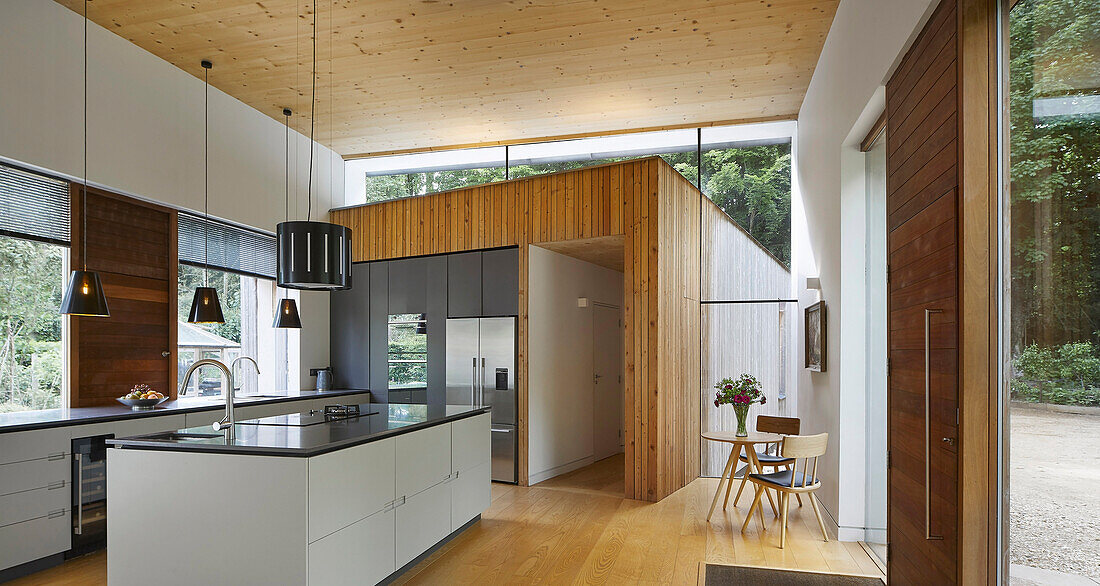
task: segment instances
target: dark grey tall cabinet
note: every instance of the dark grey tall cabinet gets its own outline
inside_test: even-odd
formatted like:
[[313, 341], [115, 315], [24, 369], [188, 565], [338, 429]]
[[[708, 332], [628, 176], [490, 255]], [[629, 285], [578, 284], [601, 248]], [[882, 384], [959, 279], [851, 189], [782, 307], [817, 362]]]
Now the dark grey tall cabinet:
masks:
[[[368, 388], [378, 401], [444, 403], [446, 399], [446, 362], [447, 318], [454, 317], [513, 316], [518, 314], [518, 248], [483, 251], [353, 264], [353, 289], [330, 293], [330, 332], [331, 358], [335, 385], [339, 388]], [[388, 389], [389, 375], [388, 360], [389, 315], [394, 314], [422, 314], [426, 315], [428, 336], [427, 390], [395, 390], [391, 398]]]

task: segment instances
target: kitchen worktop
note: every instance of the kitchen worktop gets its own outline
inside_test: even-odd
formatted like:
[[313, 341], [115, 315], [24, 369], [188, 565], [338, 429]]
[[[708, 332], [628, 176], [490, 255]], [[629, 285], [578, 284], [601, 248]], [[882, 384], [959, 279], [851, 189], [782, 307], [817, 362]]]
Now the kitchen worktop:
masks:
[[309, 417], [309, 413], [295, 414], [238, 422], [235, 426], [235, 439], [229, 440], [226, 433], [215, 433], [208, 427], [185, 429], [174, 432], [186, 437], [171, 438], [162, 433], [108, 440], [107, 444], [115, 448], [187, 452], [240, 454], [274, 456], [310, 457], [489, 412], [491, 407], [475, 407], [468, 405], [434, 405], [391, 403], [364, 403], [359, 405], [361, 416], [302, 426], [289, 424], [288, 418]]
[[[225, 410], [224, 400], [219, 397], [185, 397], [174, 401], [168, 401], [149, 411], [134, 411], [122, 404], [103, 406], [53, 409], [0, 413], [0, 434], [5, 433], [74, 425], [80, 425], [136, 418], [204, 411]], [[284, 396], [237, 396], [235, 402], [236, 406], [270, 404], [289, 401], [327, 397], [336, 397], [367, 393], [368, 389], [340, 389], [320, 392], [313, 390], [290, 391]]]

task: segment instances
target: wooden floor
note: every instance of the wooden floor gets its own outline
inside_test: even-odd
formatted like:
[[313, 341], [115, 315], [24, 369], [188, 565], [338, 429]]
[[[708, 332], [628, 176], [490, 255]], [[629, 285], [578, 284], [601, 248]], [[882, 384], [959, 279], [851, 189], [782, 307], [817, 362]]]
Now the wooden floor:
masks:
[[[881, 576], [879, 568], [857, 542], [823, 542], [811, 508], [792, 506], [787, 549], [778, 549], [778, 521], [766, 512], [767, 530], [762, 532], [755, 520], [743, 536], [739, 531], [749, 500], [742, 496], [741, 507], [715, 514], [710, 524], [704, 521], [718, 480], [700, 478], [656, 505], [622, 498], [623, 456], [616, 456], [529, 488], [493, 484], [491, 507], [477, 523], [404, 575], [397, 584], [564, 584], [698, 584], [699, 562], [787, 568], [850, 574]], [[50, 584], [79, 586], [106, 584], [106, 556], [102, 551], [9, 584], [15, 586]]]

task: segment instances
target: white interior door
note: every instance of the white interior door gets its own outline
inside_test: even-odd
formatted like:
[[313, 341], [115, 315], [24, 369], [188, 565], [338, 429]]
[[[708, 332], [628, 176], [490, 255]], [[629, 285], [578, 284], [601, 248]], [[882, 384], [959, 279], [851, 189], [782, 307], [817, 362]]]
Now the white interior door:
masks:
[[601, 306], [593, 306], [593, 370], [594, 374], [593, 399], [593, 431], [594, 457], [597, 461], [622, 451], [623, 401], [622, 367], [623, 363], [622, 336], [620, 309]]

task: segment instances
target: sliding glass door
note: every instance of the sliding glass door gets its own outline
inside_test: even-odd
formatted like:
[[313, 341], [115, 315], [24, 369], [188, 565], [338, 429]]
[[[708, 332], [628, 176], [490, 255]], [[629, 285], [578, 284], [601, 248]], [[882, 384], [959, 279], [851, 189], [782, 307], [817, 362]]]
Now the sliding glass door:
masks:
[[1100, 580], [1100, 493], [1095, 489], [1100, 479], [1100, 0], [1018, 0], [1009, 12], [1007, 61], [1009, 113], [1007, 123], [1007, 191], [1002, 198], [1004, 296], [1002, 300], [1003, 347], [1002, 470], [1004, 506], [1002, 553], [1007, 556], [1005, 583], [1074, 584]]

